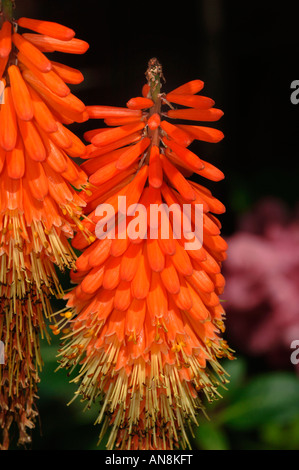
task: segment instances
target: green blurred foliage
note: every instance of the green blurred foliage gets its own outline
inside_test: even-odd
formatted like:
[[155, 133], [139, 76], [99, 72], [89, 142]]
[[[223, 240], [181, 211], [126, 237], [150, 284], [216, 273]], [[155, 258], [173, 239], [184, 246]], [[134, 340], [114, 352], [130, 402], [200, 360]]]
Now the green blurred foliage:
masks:
[[201, 418], [193, 440], [194, 447], [198, 449], [213, 450], [286, 450], [299, 449], [299, 379], [295, 373], [289, 372], [267, 372], [250, 376], [247, 369], [247, 362], [244, 358], [240, 358], [235, 361], [225, 363], [224, 367], [230, 375], [230, 382], [222, 394], [223, 398], [206, 407], [211, 421]]

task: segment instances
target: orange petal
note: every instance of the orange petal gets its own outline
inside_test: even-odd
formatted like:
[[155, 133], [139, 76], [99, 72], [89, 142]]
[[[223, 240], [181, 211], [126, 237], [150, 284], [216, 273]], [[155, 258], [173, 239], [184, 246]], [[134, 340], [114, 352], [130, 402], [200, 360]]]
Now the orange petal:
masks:
[[188, 134], [178, 127], [165, 120], [161, 122], [161, 127], [171, 139], [172, 139], [178, 144], [184, 147], [189, 146], [193, 139], [188, 135]]
[[38, 33], [46, 35], [60, 40], [67, 41], [71, 40], [75, 36], [75, 32], [71, 29], [60, 24], [52, 22], [33, 19], [22, 17], [17, 21], [18, 25], [24, 28], [29, 29]]
[[22, 179], [11, 179], [8, 175], [7, 168], [5, 168], [0, 182], [1, 188], [1, 209], [3, 212], [7, 209], [13, 211], [17, 209], [21, 211], [23, 210], [22, 189]]
[[149, 315], [151, 316], [151, 320], [152, 324], [156, 324], [156, 318], [166, 318], [168, 309], [168, 300], [166, 291], [160, 277], [159, 273], [152, 271], [150, 288], [147, 297], [147, 304]]
[[204, 96], [189, 94], [176, 94], [172, 92], [166, 95], [166, 99], [170, 102], [198, 109], [208, 109], [214, 106], [215, 102], [210, 98]]
[[27, 86], [17, 66], [13, 65], [8, 68], [9, 79], [10, 78], [12, 96], [16, 113], [21, 120], [28, 121], [33, 118], [33, 106], [31, 100], [30, 94]]
[[42, 165], [46, 175], [48, 179], [49, 193], [52, 198], [56, 201], [56, 203], [62, 206], [67, 205], [68, 201], [72, 201], [73, 199], [72, 191], [61, 175], [54, 170], [45, 162], [43, 162]]
[[128, 309], [126, 313], [126, 319], [125, 328], [128, 335], [134, 333], [137, 337], [141, 331], [143, 327], [144, 322], [146, 313], [146, 301], [143, 299], [137, 300], [139, 299], [133, 299], [131, 304]]
[[140, 257], [136, 273], [132, 281], [131, 286], [132, 293], [133, 297], [139, 299], [143, 299], [147, 297], [149, 291], [151, 279], [151, 270], [147, 258], [145, 251], [145, 244], [144, 242], [143, 250]]
[[104, 266], [100, 266], [102, 267], [97, 267], [93, 268], [90, 272], [83, 280], [81, 284], [81, 288], [84, 293], [89, 294], [93, 294], [102, 286], [104, 275]]
[[191, 108], [189, 109], [180, 109], [172, 110], [172, 109], [167, 111], [167, 117], [173, 118], [189, 120], [210, 121], [210, 122], [219, 120], [224, 114], [221, 110], [216, 108], [212, 108], [207, 110], [195, 109]]
[[131, 243], [129, 247], [124, 254], [122, 258], [120, 270], [120, 275], [121, 279], [128, 282], [132, 280], [135, 276], [140, 261], [142, 250], [142, 244], [137, 244]]
[[167, 147], [168, 147], [180, 158], [178, 159], [182, 161], [183, 165], [189, 168], [194, 171], [198, 171], [203, 169], [204, 165], [201, 159], [195, 154], [186, 148], [183, 147], [174, 141], [169, 139], [163, 138], [163, 141]]
[[124, 138], [136, 132], [141, 130], [145, 127], [145, 123], [141, 122], [136, 124], [130, 124], [112, 129], [108, 129], [104, 132], [102, 132], [94, 137], [92, 140], [92, 143], [97, 146], [107, 146], [112, 143], [119, 140]]
[[150, 152], [149, 173], [149, 184], [154, 188], [158, 189], [161, 187], [163, 180], [163, 171], [159, 152], [159, 147], [155, 145], [152, 145], [151, 148]]
[[[0, 79], [2, 79], [4, 72], [6, 68], [8, 62], [9, 56], [8, 56], [4, 58], [1, 58], [0, 56]], [[2, 92], [2, 89], [1, 90]]]
[[140, 110], [150, 108], [154, 105], [154, 103], [151, 99], [143, 97], [137, 97], [131, 99], [127, 102], [127, 106], [129, 109], [136, 110]]
[[160, 125], [161, 121], [160, 116], [158, 113], [154, 113], [148, 120], [147, 124], [150, 129], [153, 130], [157, 129]]
[[193, 189], [189, 183], [180, 172], [166, 157], [161, 155], [162, 166], [165, 173], [168, 179], [182, 196], [185, 200], [191, 201], [195, 199], [196, 197]]
[[178, 294], [180, 290], [180, 283], [178, 275], [176, 270], [169, 255], [168, 254], [165, 258], [165, 266], [162, 272], [160, 273], [161, 279], [165, 287], [170, 294]]
[[0, 129], [0, 146], [5, 150], [10, 151], [15, 147], [17, 140], [18, 129], [17, 128], [17, 121], [10, 87], [6, 87], [4, 90], [4, 102], [1, 106], [0, 113], [0, 120], [1, 124]]
[[48, 183], [48, 178], [47, 178], [41, 163], [37, 161], [33, 162], [27, 155], [25, 158], [25, 177], [28, 183], [29, 188], [33, 197], [38, 200], [42, 201], [48, 193], [49, 188]]
[[1, 175], [6, 159], [6, 152], [0, 145], [0, 173]]
[[200, 80], [196, 79], [198, 80], [193, 80], [186, 83], [175, 89], [170, 93], [174, 94], [195, 94], [202, 90], [204, 86], [204, 82]]
[[131, 297], [131, 285], [130, 283], [125, 281], [121, 281], [118, 286], [115, 292], [114, 303], [114, 307], [117, 309], [122, 311], [126, 311], [129, 307], [131, 303], [132, 298]]
[[26, 39], [25, 35], [21, 35], [15, 32], [12, 36], [13, 41], [18, 50], [24, 54], [30, 61], [34, 63], [37, 68], [42, 72], [49, 72], [52, 67], [50, 60], [38, 49], [30, 42]]
[[65, 83], [72, 84], [79, 84], [83, 82], [84, 78], [83, 74], [78, 70], [74, 68], [68, 66], [54, 61], [51, 61], [53, 70], [60, 76]]
[[103, 119], [112, 117], [116, 118], [129, 117], [135, 116], [133, 117], [141, 117], [143, 113], [139, 110], [132, 110], [125, 108], [109, 106], [87, 106], [86, 108], [90, 118], [93, 119]]
[[202, 176], [213, 181], [219, 181], [225, 178], [223, 172], [210, 163], [203, 160], [201, 160], [204, 165], [204, 169], [195, 172]]
[[75, 38], [68, 41], [64, 41], [50, 37], [46, 35], [34, 34], [28, 33], [24, 33], [23, 36], [27, 41], [33, 44], [37, 47], [50, 52], [53, 51], [57, 51], [66, 53], [77, 54], [84, 54], [89, 48], [89, 44], [85, 41]]
[[21, 138], [19, 137], [16, 144], [15, 148], [6, 154], [6, 158], [7, 170], [8, 176], [13, 179], [19, 179], [23, 177], [25, 172], [25, 163], [24, 150]]
[[178, 127], [189, 134], [191, 136], [195, 139], [205, 141], [205, 142], [216, 143], [220, 142], [224, 137], [224, 135], [220, 130], [208, 127], [191, 125], [179, 125]]
[[165, 263], [165, 259], [164, 254], [161, 249], [157, 240], [158, 239], [152, 239], [148, 238], [146, 243], [147, 255], [149, 264], [152, 270], [156, 272], [160, 272], [164, 269]]
[[173, 263], [178, 272], [185, 276], [189, 276], [192, 275], [193, 269], [193, 267], [188, 254], [177, 240], [173, 240], [175, 241], [176, 248], [176, 252], [172, 255], [171, 260]]
[[47, 106], [43, 101], [39, 95], [28, 85], [29, 94], [30, 93], [34, 116], [37, 122], [42, 129], [47, 133], [57, 132], [58, 128], [56, 121], [53, 115]]
[[[136, 142], [140, 140], [141, 136], [140, 132], [134, 132], [134, 133], [127, 136], [116, 141], [111, 144], [107, 145], [103, 147], [96, 148], [90, 155], [82, 156], [82, 158], [94, 158], [108, 153], [128, 145]], [[86, 139], [86, 135], [85, 133], [85, 137]]]
[[45, 147], [36, 127], [32, 121], [24, 121], [19, 118], [18, 123], [19, 127], [22, 137], [25, 148], [26, 151], [32, 160], [39, 162], [46, 160], [47, 155]]
[[105, 269], [103, 281], [103, 288], [111, 290], [116, 288], [118, 285], [120, 281], [120, 269], [121, 261], [122, 261], [121, 257], [110, 257], [106, 263], [105, 264]]
[[4, 21], [4, 22], [0, 31], [0, 58], [4, 58], [8, 57], [11, 51], [12, 46], [11, 41], [11, 23], [8, 21]]
[[77, 98], [71, 93], [65, 97], [59, 97], [55, 94], [39, 80], [35, 76], [29, 69], [23, 70], [23, 77], [38, 93], [58, 114], [61, 113], [66, 116], [73, 122], [80, 119], [82, 114], [85, 110], [85, 106], [83, 102]]
[[[105, 262], [108, 258], [110, 254], [110, 251], [112, 240], [111, 240], [107, 238], [106, 239], [100, 240], [96, 240], [96, 241], [92, 246], [93, 248], [88, 258], [88, 263], [90, 267], [95, 267], [99, 266]], [[79, 266], [78, 264], [78, 270], [79, 268], [80, 264]]]
[[107, 118], [104, 121], [104, 123], [108, 126], [114, 127], [117, 126], [123, 126], [123, 125], [136, 123], [140, 121], [140, 117], [132, 116], [127, 116], [129, 117]]
[[118, 170], [122, 170], [126, 169], [138, 159], [145, 151], [148, 147], [150, 145], [151, 141], [148, 137], [146, 137], [142, 139], [137, 143], [129, 148], [128, 150], [121, 154], [121, 155], [115, 164], [115, 165]]
[[54, 70], [50, 70], [50, 71], [46, 73], [40, 72], [38, 68], [23, 54], [19, 51], [18, 56], [19, 61], [27, 68], [32, 71], [35, 76], [56, 95], [62, 97], [67, 97], [70, 93], [70, 89], [60, 77]]

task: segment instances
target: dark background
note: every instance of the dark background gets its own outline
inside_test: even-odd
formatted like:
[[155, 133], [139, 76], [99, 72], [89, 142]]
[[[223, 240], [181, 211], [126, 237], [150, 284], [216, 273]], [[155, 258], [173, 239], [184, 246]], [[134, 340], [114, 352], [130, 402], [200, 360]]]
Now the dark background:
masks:
[[[202, 94], [214, 98], [217, 107], [224, 111], [224, 117], [214, 125], [225, 133], [225, 139], [217, 145], [200, 143], [192, 144], [199, 155], [219, 167], [227, 176], [221, 183], [206, 183], [227, 207], [227, 213], [221, 217], [225, 237], [234, 234], [239, 217], [265, 196], [276, 196], [292, 210], [298, 201], [299, 107], [290, 103], [291, 82], [299, 78], [299, 4], [295, 0], [290, 2], [217, 0], [141, 2], [83, 1], [68, 0], [60, 1], [17, 0], [16, 17], [25, 16], [59, 22], [75, 29], [77, 37], [89, 41], [90, 49], [84, 56], [54, 55], [55, 59], [80, 69], [85, 74], [85, 82], [72, 90], [88, 105], [98, 104], [122, 106], [132, 97], [140, 95], [148, 60], [155, 55], [162, 64], [166, 81], [162, 91], [169, 91], [190, 80], [198, 78], [206, 83]], [[44, 346], [45, 370], [42, 377], [40, 406], [43, 437], [39, 428], [35, 431], [33, 448], [50, 449], [95, 448], [98, 430], [91, 425], [96, 413], [82, 415], [80, 403], [67, 408], [64, 403], [71, 398], [74, 387], [68, 386], [62, 372], [55, 373], [55, 339], [52, 347]], [[299, 448], [299, 410], [294, 421], [286, 423], [292, 428], [287, 433], [284, 422], [277, 425], [277, 433], [273, 435], [273, 421], [269, 420], [269, 409], [257, 408], [259, 416], [266, 416], [265, 423], [256, 422], [248, 428], [225, 421], [221, 408], [236, 403], [236, 398], [225, 398], [219, 409], [212, 410], [217, 427], [201, 424], [204, 431], [195, 442], [199, 448]], [[272, 374], [273, 370], [262, 361], [245, 355], [231, 370], [233, 389], [239, 398], [244, 388], [242, 380], [251, 380], [257, 374]], [[271, 386], [266, 400], [276, 410], [278, 406], [271, 402], [272, 397], [286, 388], [284, 381], [282, 385], [271, 392]], [[73, 128], [82, 138], [84, 130], [100, 126], [90, 122]], [[254, 410], [249, 411], [246, 419], [247, 424]]]

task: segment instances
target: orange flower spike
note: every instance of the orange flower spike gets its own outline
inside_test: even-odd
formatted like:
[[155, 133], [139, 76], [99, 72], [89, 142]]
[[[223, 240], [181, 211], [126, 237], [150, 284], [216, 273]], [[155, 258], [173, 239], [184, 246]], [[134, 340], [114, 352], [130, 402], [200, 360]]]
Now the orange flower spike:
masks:
[[4, 58], [8, 57], [11, 51], [12, 47], [11, 33], [12, 27], [11, 29], [11, 24], [9, 21], [5, 21], [2, 26], [1, 30], [0, 31], [0, 58]]
[[[79, 284], [69, 298], [69, 306], [76, 314], [71, 339], [63, 347], [62, 367], [71, 367], [79, 362], [84, 363], [79, 391], [91, 406], [94, 397], [103, 395], [103, 406], [97, 422], [103, 421], [103, 429], [112, 428], [107, 447], [111, 449], [172, 449], [179, 445], [184, 449], [189, 445], [184, 427], [188, 421], [202, 407], [200, 395], [209, 383], [209, 395], [216, 397], [219, 383], [226, 383], [225, 375], [217, 360], [218, 356], [232, 358], [231, 352], [218, 334], [224, 330], [218, 326], [224, 315], [218, 296], [225, 285], [220, 273], [222, 262], [225, 258], [226, 243], [220, 236], [221, 223], [209, 212], [222, 213], [225, 207], [204, 187], [187, 179], [195, 172], [200, 176], [216, 180], [223, 176], [222, 172], [187, 149], [194, 139], [210, 142], [220, 141], [223, 134], [207, 127], [175, 125], [168, 121], [181, 115], [183, 119], [215, 121], [223, 115], [222, 111], [215, 109], [213, 99], [195, 95], [203, 88], [203, 81], [193, 80], [165, 95], [161, 91], [162, 69], [157, 60], [151, 59], [146, 75], [149, 83], [142, 88], [142, 96], [128, 101], [127, 105], [130, 109], [105, 106], [93, 106], [86, 108], [90, 118], [103, 119], [111, 128], [96, 129], [85, 134], [85, 138], [92, 142], [86, 153], [83, 168], [90, 176], [93, 194], [84, 196], [87, 218], [83, 223], [92, 232], [90, 248], [80, 233], [72, 245], [85, 251], [77, 261], [78, 274], [72, 279]], [[105, 216], [95, 216], [97, 206], [104, 203], [110, 204], [116, 216], [115, 239], [92, 241], [93, 234], [107, 223]], [[203, 246], [190, 247], [190, 241], [200, 241], [199, 235], [190, 239], [181, 229], [195, 230], [197, 204], [203, 205]], [[119, 206], [119, 196], [126, 196], [126, 211], [131, 204], [137, 210], [124, 215]], [[94, 280], [98, 280], [96, 296], [99, 300], [99, 306], [94, 300], [93, 292], [87, 290]], [[84, 344], [81, 351], [74, 353], [72, 346], [74, 342]], [[97, 381], [91, 385], [90, 377], [96, 366]], [[151, 220], [153, 207], [158, 207], [158, 218]], [[177, 103], [190, 109], [175, 109], [170, 103]], [[186, 202], [192, 210], [187, 214], [183, 209]], [[105, 299], [109, 292], [109, 309]], [[111, 213], [109, 222], [115, 221]], [[94, 262], [98, 250], [99, 260]], [[166, 105], [172, 109], [165, 112]], [[144, 214], [139, 204], [145, 208]]]
[[4, 150], [9, 151], [13, 150], [16, 144], [18, 131], [17, 126], [17, 120], [13, 101], [12, 96], [11, 87], [6, 87], [4, 91], [4, 102], [1, 106], [0, 113], [0, 123], [1, 121], [0, 130], [0, 145]]
[[69, 41], [75, 36], [75, 32], [71, 29], [57, 23], [39, 20], [22, 17], [17, 22], [19, 26], [36, 32], [42, 34], [49, 36], [53, 38], [65, 41]]
[[18, 67], [13, 65], [8, 68], [8, 72], [11, 84], [11, 88], [12, 96], [16, 113], [21, 120], [26, 121], [32, 120], [34, 114], [30, 94], [27, 86], [23, 79]]
[[50, 60], [46, 56], [24, 37], [26, 35], [21, 35], [17, 33], [12, 34], [12, 39], [14, 44], [20, 52], [22, 52], [31, 62], [35, 64], [36, 68], [42, 72], [46, 73], [50, 71], [52, 67]]

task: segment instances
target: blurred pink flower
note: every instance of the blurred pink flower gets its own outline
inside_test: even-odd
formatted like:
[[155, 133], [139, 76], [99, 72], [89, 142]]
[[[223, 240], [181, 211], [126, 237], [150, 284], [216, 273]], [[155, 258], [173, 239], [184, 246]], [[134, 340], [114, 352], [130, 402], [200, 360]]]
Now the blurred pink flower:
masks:
[[295, 339], [299, 340], [299, 213], [289, 214], [285, 206], [279, 201], [272, 199], [268, 199], [259, 203], [255, 209], [242, 218], [238, 232], [228, 239], [229, 248], [227, 260], [224, 264], [224, 271], [227, 282], [223, 297], [226, 301], [225, 306], [228, 316], [228, 328], [231, 337], [237, 348], [254, 355], [265, 355], [275, 365], [282, 366], [286, 363], [290, 364], [291, 342]]

